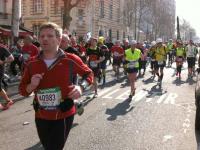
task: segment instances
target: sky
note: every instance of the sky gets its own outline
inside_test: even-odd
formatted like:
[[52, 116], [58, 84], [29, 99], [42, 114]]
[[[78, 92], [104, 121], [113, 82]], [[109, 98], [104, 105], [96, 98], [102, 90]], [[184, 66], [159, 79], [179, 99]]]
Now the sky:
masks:
[[176, 11], [177, 17], [178, 15], [180, 19], [183, 18], [187, 20], [190, 24], [196, 31], [198, 36], [200, 37], [200, 10], [199, 12], [200, 4], [200, 0], [176, 0]]

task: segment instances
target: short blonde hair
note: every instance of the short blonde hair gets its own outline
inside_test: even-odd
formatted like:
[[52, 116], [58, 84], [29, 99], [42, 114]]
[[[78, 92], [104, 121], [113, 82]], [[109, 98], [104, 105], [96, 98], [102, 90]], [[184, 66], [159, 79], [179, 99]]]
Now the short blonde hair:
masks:
[[40, 26], [39, 33], [40, 36], [40, 32], [44, 29], [51, 28], [49, 29], [54, 29], [57, 37], [62, 37], [62, 28], [58, 25], [52, 22], [48, 22], [43, 24]]

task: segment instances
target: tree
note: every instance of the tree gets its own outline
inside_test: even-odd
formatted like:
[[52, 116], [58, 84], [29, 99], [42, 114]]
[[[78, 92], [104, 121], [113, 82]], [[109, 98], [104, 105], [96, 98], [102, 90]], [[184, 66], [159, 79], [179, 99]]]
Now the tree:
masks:
[[70, 24], [72, 20], [72, 18], [70, 14], [71, 10], [79, 4], [82, 0], [74, 0], [76, 1], [70, 0], [63, 0], [64, 4], [64, 8], [63, 19], [63, 31], [64, 29], [69, 30]]
[[180, 25], [180, 30], [181, 38], [182, 36], [184, 41], [193, 40], [196, 36], [196, 30], [192, 27], [191, 26], [189, 22], [187, 20], [183, 19], [182, 18]]

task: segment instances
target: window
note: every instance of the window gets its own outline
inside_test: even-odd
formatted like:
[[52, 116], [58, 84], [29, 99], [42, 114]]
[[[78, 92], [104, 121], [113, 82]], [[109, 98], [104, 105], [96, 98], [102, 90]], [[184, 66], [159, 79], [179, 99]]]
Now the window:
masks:
[[101, 28], [99, 31], [99, 36], [104, 36], [104, 32]]
[[100, 0], [100, 18], [104, 18], [104, 0]]
[[33, 28], [33, 32], [35, 36], [36, 35], [38, 38], [40, 25], [36, 24], [34, 24], [32, 28]]
[[0, 13], [5, 13], [5, 4], [3, 0], [0, 0]]
[[113, 11], [113, 6], [114, 5], [110, 4], [109, 9], [110, 11], [109, 18], [112, 19]]
[[109, 39], [112, 40], [112, 29], [109, 29]]
[[60, 2], [58, 0], [54, 0], [54, 13], [57, 14], [59, 10], [58, 7], [59, 9], [58, 5], [59, 6], [58, 2]]
[[41, 13], [43, 9], [43, 1], [41, 0], [33, 0], [33, 12], [36, 13]]
[[120, 22], [120, 8], [117, 8], [117, 22]]
[[83, 16], [84, 12], [83, 9], [78, 9], [78, 15], [77, 13], [78, 17], [77, 15], [78, 19], [78, 22], [80, 26], [83, 25]]
[[119, 30], [117, 30], [117, 40], [119, 40]]

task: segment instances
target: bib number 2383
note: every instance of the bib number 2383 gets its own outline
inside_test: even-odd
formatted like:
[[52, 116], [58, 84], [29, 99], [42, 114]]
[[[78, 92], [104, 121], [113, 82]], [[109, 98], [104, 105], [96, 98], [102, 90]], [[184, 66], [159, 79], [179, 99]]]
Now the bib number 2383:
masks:
[[57, 87], [55, 88], [43, 89], [38, 91], [37, 94], [37, 98], [40, 105], [43, 109], [48, 110], [53, 110], [58, 109], [56, 108], [60, 105], [61, 97], [61, 92], [59, 88]]

